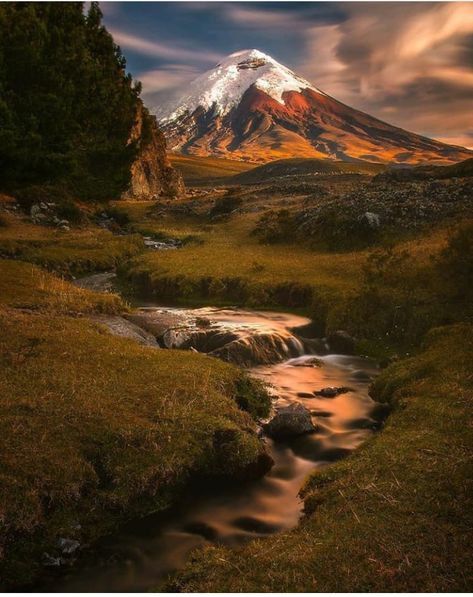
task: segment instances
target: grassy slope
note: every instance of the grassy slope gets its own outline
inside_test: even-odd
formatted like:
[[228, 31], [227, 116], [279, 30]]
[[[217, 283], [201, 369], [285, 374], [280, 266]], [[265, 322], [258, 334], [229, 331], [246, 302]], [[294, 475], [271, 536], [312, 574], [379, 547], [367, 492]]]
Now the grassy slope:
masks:
[[301, 525], [290, 533], [254, 541], [238, 550], [210, 547], [196, 554], [183, 572], [179, 574], [171, 588], [187, 591], [263, 592], [318, 591], [323, 592], [384, 591], [468, 591], [473, 581], [473, 483], [471, 410], [473, 405], [473, 377], [471, 371], [473, 356], [473, 328], [466, 324], [431, 331], [425, 349], [414, 357], [392, 366], [378, 379], [374, 389], [375, 398], [392, 403], [394, 410], [383, 432], [349, 458], [312, 477], [305, 488], [307, 516]]
[[[278, 285], [311, 286], [318, 293], [328, 297], [340, 299], [344, 295], [352, 291], [359, 285], [363, 266], [370, 251], [356, 251], [340, 253], [316, 252], [301, 246], [279, 244], [275, 245], [262, 245], [251, 233], [259, 214], [242, 214], [227, 221], [203, 227], [199, 221], [168, 218], [154, 225], [162, 231], [168, 230], [171, 237], [176, 227], [188, 234], [197, 234], [203, 243], [198, 246], [191, 245], [180, 250], [157, 253], [145, 253], [131, 260], [126, 267], [126, 275], [147, 290], [154, 290], [169, 301], [166, 291], [175, 299], [203, 298], [215, 301], [229, 301], [261, 306], [266, 304], [311, 307], [306, 303], [292, 304], [284, 299], [278, 302], [271, 289]], [[401, 247], [413, 253], [419, 262], [425, 261], [444, 244], [446, 231], [439, 230], [425, 234], [423, 238], [402, 242]], [[240, 296], [228, 292], [218, 283], [227, 279], [240, 280], [249, 286], [248, 292]], [[201, 281], [209, 277], [215, 282], [207, 296], [199, 296]], [[233, 285], [227, 282], [229, 288]]]
[[82, 229], [74, 229], [69, 232], [65, 232], [52, 227], [47, 227], [36, 225], [25, 219], [21, 220], [16, 216], [3, 213], [2, 217], [5, 225], [0, 227], [0, 257], [13, 257], [43, 266], [66, 275], [78, 275], [93, 271], [101, 271], [114, 268], [119, 262], [138, 253], [144, 249], [142, 239], [138, 235], [114, 236], [111, 232], [94, 227], [90, 227]]
[[99, 326], [76, 315], [80, 313], [118, 312], [125, 307], [118, 297], [101, 295], [78, 289], [29, 263], [0, 260], [0, 357], [2, 373], [0, 384], [0, 428], [2, 463], [0, 474], [0, 515], [2, 521], [0, 575], [2, 587], [33, 579], [40, 569], [41, 554], [45, 551], [54, 555], [58, 536], [74, 537], [84, 543], [108, 531], [125, 518], [164, 508], [174, 501], [184, 482], [197, 473], [224, 475], [246, 474], [247, 467], [254, 464], [262, 451], [250, 416], [236, 406], [234, 399], [241, 390], [241, 373], [235, 368], [213, 359], [180, 351], [162, 351], [142, 347], [129, 340], [111, 336]]
[[191, 156], [187, 156], [176, 154], [170, 154], [169, 157], [173, 166], [180, 171], [184, 179], [185, 183], [190, 185], [211, 179], [227, 178], [254, 168], [256, 164], [240, 161], [220, 158]]

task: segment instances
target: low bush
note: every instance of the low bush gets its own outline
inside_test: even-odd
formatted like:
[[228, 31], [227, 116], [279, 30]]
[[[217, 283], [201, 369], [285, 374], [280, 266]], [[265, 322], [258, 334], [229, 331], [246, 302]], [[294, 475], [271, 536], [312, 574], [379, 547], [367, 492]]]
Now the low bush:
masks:
[[258, 220], [257, 224], [252, 233], [263, 243], [273, 244], [278, 243], [287, 243], [294, 242], [297, 234], [297, 224], [293, 213], [286, 209], [277, 211], [271, 210], [267, 212]]
[[214, 204], [209, 213], [209, 217], [227, 216], [237, 209], [241, 206], [243, 201], [241, 197], [238, 193], [238, 189], [230, 189], [224, 196], [217, 199]]

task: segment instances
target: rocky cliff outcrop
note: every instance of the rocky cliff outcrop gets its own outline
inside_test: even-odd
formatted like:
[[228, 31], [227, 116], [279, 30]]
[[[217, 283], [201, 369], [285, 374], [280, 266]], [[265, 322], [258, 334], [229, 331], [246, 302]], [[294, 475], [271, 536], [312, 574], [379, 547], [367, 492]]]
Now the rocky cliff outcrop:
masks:
[[158, 127], [155, 117], [150, 115], [145, 107], [140, 103], [135, 122], [130, 137], [130, 142], [138, 142], [138, 155], [131, 168], [131, 179], [129, 187], [122, 195], [122, 199], [149, 200], [156, 199], [161, 196], [177, 197], [185, 193], [184, 183], [181, 174], [172, 167], [166, 153], [166, 142], [163, 134]]

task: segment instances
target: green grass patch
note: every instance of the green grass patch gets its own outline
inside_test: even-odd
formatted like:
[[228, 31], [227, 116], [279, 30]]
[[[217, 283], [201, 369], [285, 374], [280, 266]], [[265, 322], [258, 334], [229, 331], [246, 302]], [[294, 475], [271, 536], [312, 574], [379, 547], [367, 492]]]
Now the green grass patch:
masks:
[[299, 527], [288, 533], [254, 541], [241, 548], [231, 551], [223, 547], [209, 547], [195, 553], [187, 566], [167, 588], [193, 592], [425, 592], [468, 591], [473, 581], [472, 557], [473, 493], [472, 457], [473, 429], [471, 415], [473, 403], [473, 380], [471, 369], [473, 358], [473, 327], [461, 324], [437, 329], [430, 333], [423, 350], [416, 356], [389, 367], [376, 382], [373, 390], [375, 398], [390, 402], [394, 410], [382, 432], [347, 459], [313, 475], [307, 483], [304, 494], [307, 516]]
[[[365, 266], [372, 251], [349, 251], [341, 253], [314, 251], [304, 246], [282, 244], [262, 245], [252, 233], [257, 215], [243, 214], [215, 224], [202, 226], [201, 222], [190, 218], [166, 218], [155, 226], [165, 226], [169, 232], [180, 227], [187, 235], [197, 234], [202, 244], [168, 252], [144, 253], [126, 263], [120, 270], [122, 277], [142, 293], [161, 301], [188, 302], [208, 301], [218, 304], [235, 304], [263, 307], [303, 308], [308, 313], [318, 315], [328, 303], [331, 309], [342, 304], [360, 288], [363, 282]], [[400, 242], [397, 251], [406, 250], [419, 266], [428, 263], [431, 255], [439, 252], [445, 244], [447, 230], [441, 229], [428, 232], [418, 238]], [[338, 325], [334, 316], [332, 325]]]
[[[0, 429], [2, 460], [0, 475], [0, 509], [2, 520], [0, 575], [5, 586], [29, 582], [41, 569], [41, 553], [55, 554], [57, 537], [73, 537], [84, 543], [107, 532], [125, 519], [163, 509], [175, 502], [184, 484], [196, 475], [242, 478], [257, 472], [263, 452], [252, 419], [238, 405], [257, 411], [270, 401], [266, 395], [261, 406], [240, 404], [242, 399], [251, 396], [250, 382], [244, 382], [240, 370], [214, 359], [186, 352], [144, 348], [129, 340], [111, 336], [101, 327], [83, 319], [59, 316], [43, 312], [33, 314], [11, 310], [0, 310], [0, 357], [2, 372], [0, 384]], [[255, 395], [262, 398], [258, 388]]]
[[70, 231], [64, 231], [49, 227], [39, 226], [10, 217], [8, 221], [9, 227], [0, 228], [0, 257], [19, 259], [37, 264], [67, 276], [78, 275], [96, 271], [102, 271], [115, 268], [122, 261], [141, 252], [144, 248], [142, 238], [138, 235], [115, 236], [108, 231], [93, 227]]

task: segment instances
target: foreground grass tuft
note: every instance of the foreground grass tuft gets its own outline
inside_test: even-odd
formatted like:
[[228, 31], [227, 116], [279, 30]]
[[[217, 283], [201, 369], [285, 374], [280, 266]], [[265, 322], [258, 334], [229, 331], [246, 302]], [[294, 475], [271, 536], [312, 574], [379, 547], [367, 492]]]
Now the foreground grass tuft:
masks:
[[73, 314], [98, 313], [115, 314], [125, 310], [126, 306], [118, 295], [95, 293], [88, 290], [77, 288], [70, 283], [34, 265], [25, 262], [0, 259], [0, 306], [22, 309], [47, 311], [54, 314]]

